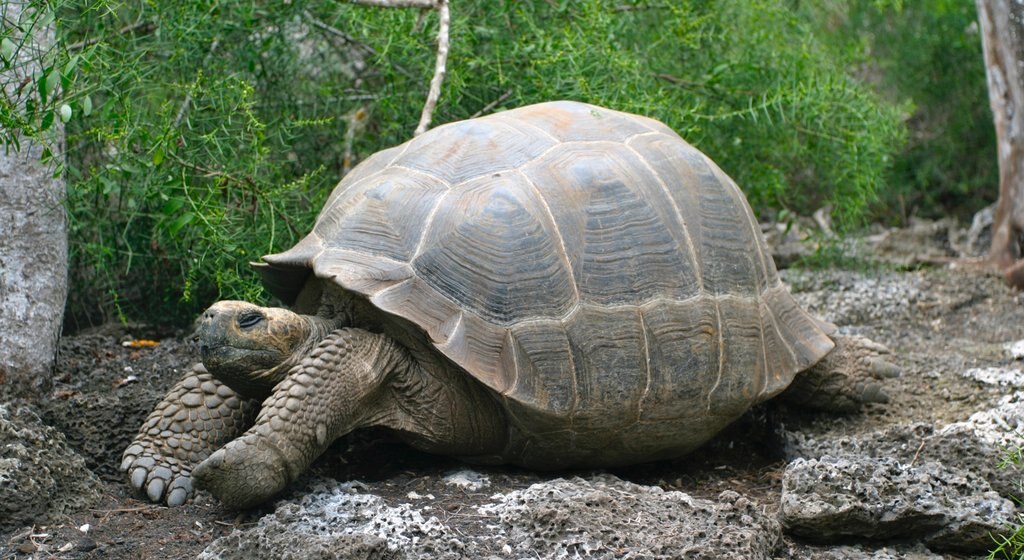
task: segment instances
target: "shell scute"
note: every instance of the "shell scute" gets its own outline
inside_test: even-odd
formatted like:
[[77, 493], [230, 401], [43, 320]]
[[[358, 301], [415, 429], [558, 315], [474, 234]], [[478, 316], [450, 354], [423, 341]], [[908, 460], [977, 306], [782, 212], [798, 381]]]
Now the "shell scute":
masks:
[[495, 115], [499, 119], [508, 123], [525, 123], [536, 130], [535, 138], [549, 137], [561, 142], [609, 141], [623, 142], [634, 136], [655, 131], [671, 130], [651, 119], [640, 119], [635, 116], [590, 105], [568, 101], [556, 101], [547, 103], [528, 106]]
[[582, 300], [602, 304], [636, 304], [656, 297], [685, 298], [696, 294], [700, 286], [699, 270], [690, 263], [688, 253], [679, 250], [684, 239], [679, 227], [672, 227], [678, 220], [669, 204], [663, 204], [664, 194], [651, 171], [636, 154], [617, 143], [565, 143], [523, 168], [523, 172], [542, 193], [552, 213], [576, 280]]
[[407, 262], [412, 260], [422, 237], [424, 224], [428, 222], [430, 214], [448, 192], [448, 188], [443, 182], [425, 175], [407, 173], [392, 167], [376, 175], [372, 181], [364, 181], [348, 189], [325, 208], [313, 231], [322, 240], [325, 247], [355, 251]]
[[507, 169], [514, 169], [537, 157], [556, 143], [553, 139], [542, 137], [528, 128], [491, 119], [475, 119], [442, 126], [412, 140], [402, 154], [394, 160], [393, 165], [422, 172], [441, 178], [454, 185], [488, 174]]
[[427, 228], [422, 250], [414, 259], [414, 266], [424, 281], [470, 312], [496, 325], [507, 326], [532, 318], [561, 316], [576, 303], [572, 273], [566, 266], [564, 251], [552, 230], [554, 225], [533, 190], [521, 174], [507, 172], [489, 175], [466, 183], [446, 198]]

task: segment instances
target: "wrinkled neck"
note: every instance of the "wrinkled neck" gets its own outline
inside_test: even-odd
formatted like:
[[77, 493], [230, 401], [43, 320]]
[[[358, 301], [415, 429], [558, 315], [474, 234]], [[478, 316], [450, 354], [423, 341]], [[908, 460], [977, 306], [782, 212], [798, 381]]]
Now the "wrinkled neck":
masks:
[[308, 334], [296, 344], [287, 358], [279, 364], [266, 370], [256, 371], [240, 379], [224, 380], [231, 388], [246, 397], [263, 399], [270, 395], [274, 387], [286, 377], [291, 369], [300, 363], [322, 340], [339, 327], [338, 321], [317, 316], [299, 315]]

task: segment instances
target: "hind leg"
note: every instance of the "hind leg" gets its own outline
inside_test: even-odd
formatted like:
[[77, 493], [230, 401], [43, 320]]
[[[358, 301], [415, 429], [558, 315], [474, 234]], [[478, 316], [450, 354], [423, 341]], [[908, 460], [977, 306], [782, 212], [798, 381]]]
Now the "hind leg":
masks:
[[239, 396], [232, 390], [217, 380], [200, 364], [196, 364], [190, 372], [172, 388], [143, 424], [135, 440], [125, 449], [121, 468], [128, 476], [132, 489], [155, 502], [163, 502], [170, 506], [181, 505], [191, 497], [194, 491], [191, 479], [192, 468], [215, 451], [244, 432], [253, 423], [259, 403]]
[[886, 380], [899, 376], [901, 370], [889, 360], [890, 353], [888, 349], [862, 336], [850, 335], [833, 335], [837, 346], [815, 366], [797, 375], [790, 387], [779, 396], [785, 400], [808, 408], [846, 412], [855, 411], [867, 403], [888, 403], [888, 396], [884, 390]]

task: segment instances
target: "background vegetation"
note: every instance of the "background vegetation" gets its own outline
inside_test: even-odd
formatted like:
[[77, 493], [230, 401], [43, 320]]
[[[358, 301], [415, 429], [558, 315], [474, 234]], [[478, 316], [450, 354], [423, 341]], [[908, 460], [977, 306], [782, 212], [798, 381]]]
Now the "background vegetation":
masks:
[[895, 153], [885, 186], [879, 190], [881, 202], [872, 206], [873, 217], [902, 224], [911, 216], [934, 218], [950, 215], [969, 221], [974, 213], [996, 200], [998, 180], [995, 134], [990, 110], [975, 2], [959, 0], [916, 0], [908, 3], [897, 0], [827, 0], [820, 2], [801, 2], [801, 10], [836, 56], [860, 81], [871, 85], [883, 98], [903, 108], [908, 132], [906, 144]]
[[[323, 200], [348, 167], [378, 150], [407, 140], [415, 127], [433, 68], [437, 15], [432, 11], [372, 8], [334, 1], [242, 2], [147, 0], [52, 0], [38, 3], [38, 18], [57, 18], [59, 40], [36, 84], [49, 91], [31, 107], [0, 98], [0, 128], [40, 138], [53, 118], [66, 118], [68, 209], [71, 217], [72, 295], [68, 305], [68, 330], [112, 319], [184, 323], [217, 298], [264, 299], [264, 295], [246, 263], [289, 246], [307, 231]], [[517, 1], [457, 0], [452, 4], [451, 55], [435, 124], [549, 99], [577, 99], [659, 118], [707, 153], [740, 183], [758, 211], [806, 214], [828, 204], [841, 226], [856, 225], [869, 211], [891, 220], [969, 208], [963, 202], [995, 198], [993, 143], [978, 36], [970, 33], [974, 5], [950, 0], [921, 0], [910, 5], [874, 0], [669, 0], [663, 1], [581, 0]], [[868, 207], [878, 194], [885, 203]]]

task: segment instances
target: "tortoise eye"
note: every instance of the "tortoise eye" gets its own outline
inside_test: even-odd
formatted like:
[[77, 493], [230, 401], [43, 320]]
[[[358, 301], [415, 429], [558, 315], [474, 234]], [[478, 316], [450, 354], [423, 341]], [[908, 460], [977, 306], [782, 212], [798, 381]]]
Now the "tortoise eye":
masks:
[[248, 313], [242, 316], [238, 320], [238, 327], [245, 329], [254, 326], [264, 319], [261, 313], [254, 312], [252, 313]]

